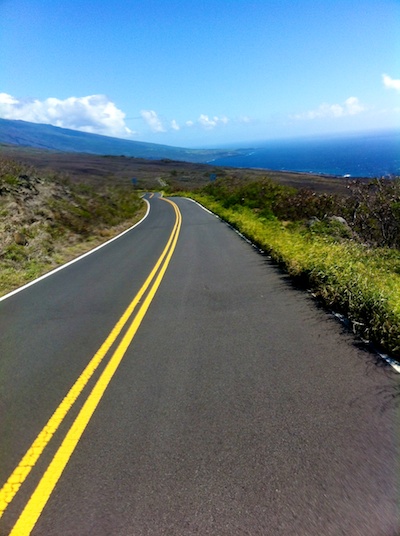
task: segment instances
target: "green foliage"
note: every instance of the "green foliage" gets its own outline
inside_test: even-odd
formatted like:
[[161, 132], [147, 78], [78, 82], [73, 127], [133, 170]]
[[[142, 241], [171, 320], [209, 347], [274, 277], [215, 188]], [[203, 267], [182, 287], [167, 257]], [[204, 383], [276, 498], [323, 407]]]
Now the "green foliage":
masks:
[[396, 248], [400, 248], [400, 178], [392, 180], [378, 179], [365, 183], [358, 181], [349, 184], [350, 196], [344, 208], [344, 213], [355, 232], [365, 241], [373, 245], [383, 245]]
[[17, 263], [21, 263], [27, 259], [27, 252], [25, 246], [18, 245], [14, 243], [12, 243], [4, 249], [2, 256], [6, 261], [12, 261]]
[[329, 225], [337, 226], [337, 222], [321, 223], [320, 228], [294, 224], [284, 225], [281, 221], [261, 218], [250, 207], [227, 207], [210, 196], [192, 194], [194, 198], [232, 225], [270, 255], [277, 262], [285, 268], [291, 276], [307, 284], [326, 304], [347, 316], [359, 334], [369, 339], [396, 357], [400, 357], [400, 251], [386, 248], [372, 248], [349, 239], [338, 241], [332, 238]]
[[125, 186], [111, 186], [105, 187], [101, 190], [96, 190], [90, 186], [84, 185], [70, 186], [70, 196], [48, 201], [54, 216], [51, 227], [52, 236], [59, 236], [68, 230], [83, 236], [88, 236], [100, 227], [114, 226], [134, 216], [142, 203], [137, 194], [132, 188]]
[[227, 178], [218, 180], [206, 186], [202, 191], [220, 202], [225, 208], [244, 206], [252, 209], [268, 219], [275, 217], [282, 220], [302, 220], [314, 217], [321, 218], [336, 213], [341, 202], [338, 197], [326, 194], [318, 195], [310, 190], [303, 189], [299, 190], [278, 184], [271, 179], [266, 178], [261, 180], [248, 182], [237, 178]]
[[258, 181], [245, 182], [237, 178], [226, 178], [224, 179], [219, 179], [207, 185], [202, 191], [207, 194], [218, 200], [225, 208], [245, 206], [255, 211], [262, 217], [269, 219], [275, 219], [275, 214], [274, 207], [275, 203], [296, 191], [280, 185], [269, 179], [265, 179]]
[[212, 197], [217, 200], [226, 208], [242, 206], [247, 207], [265, 217], [270, 219], [274, 217], [283, 221], [301, 221], [305, 222], [311, 218], [326, 220], [333, 216], [341, 216], [347, 221], [349, 229], [342, 233], [344, 238], [358, 238], [360, 242], [375, 246], [382, 246], [400, 248], [400, 179], [392, 180], [377, 179], [369, 182], [353, 181], [348, 188], [348, 196], [344, 198], [337, 195], [327, 194], [319, 194], [311, 190], [303, 189], [297, 190], [280, 185], [269, 178], [250, 182], [233, 177], [218, 180], [203, 188], [203, 193]]
[[302, 220], [312, 218], [317, 218], [321, 219], [331, 215], [341, 213], [341, 206], [339, 198], [337, 196], [326, 194], [317, 194], [310, 190], [303, 189], [293, 192], [288, 192], [273, 201], [273, 210], [275, 214], [279, 219], [290, 220]]
[[353, 234], [349, 226], [331, 218], [326, 218], [328, 219], [318, 220], [318, 219], [310, 223], [308, 227], [308, 232], [314, 235], [324, 236], [328, 240], [335, 242], [353, 238]]
[[17, 177], [15, 176], [9, 175], [5, 175], [2, 177], [2, 181], [4, 185], [15, 186], [19, 185], [19, 181]]

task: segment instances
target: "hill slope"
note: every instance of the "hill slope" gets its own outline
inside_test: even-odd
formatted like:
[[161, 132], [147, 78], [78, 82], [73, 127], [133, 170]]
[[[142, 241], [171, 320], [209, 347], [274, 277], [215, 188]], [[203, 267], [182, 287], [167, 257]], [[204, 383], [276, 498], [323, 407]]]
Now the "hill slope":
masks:
[[129, 227], [145, 213], [145, 205], [131, 185], [125, 185], [120, 182], [104, 182], [93, 187], [87, 184], [76, 184], [54, 173], [48, 175], [32, 167], [7, 159], [0, 158], [0, 295], [21, 285], [28, 281], [92, 248]]
[[59, 151], [89, 153], [103, 155], [120, 155], [150, 159], [170, 159], [182, 161], [205, 163], [214, 159], [240, 154], [240, 151], [234, 151], [211, 149], [189, 149], [157, 144], [127, 140], [61, 128], [46, 124], [39, 124], [16, 120], [0, 119], [0, 143], [4, 143]]

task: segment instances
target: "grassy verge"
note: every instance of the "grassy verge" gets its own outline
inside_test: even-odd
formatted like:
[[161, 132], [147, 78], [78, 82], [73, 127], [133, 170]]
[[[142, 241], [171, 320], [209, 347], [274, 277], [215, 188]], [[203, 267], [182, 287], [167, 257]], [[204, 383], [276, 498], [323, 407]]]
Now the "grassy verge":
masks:
[[68, 180], [55, 175], [49, 176], [40, 175], [32, 168], [27, 168], [13, 161], [0, 160], [0, 296], [28, 282], [110, 239], [140, 220], [146, 209], [145, 204], [131, 187], [110, 183], [97, 188], [84, 184], [75, 184]]
[[109, 228], [107, 230], [101, 229], [95, 231], [89, 236], [77, 238], [77, 236], [71, 235], [56, 243], [52, 252], [47, 255], [45, 259], [41, 258], [36, 258], [29, 247], [17, 246], [12, 247], [14, 254], [6, 259], [0, 259], [0, 297], [15, 289], [66, 263], [100, 245], [116, 236], [139, 221], [144, 215], [147, 208], [143, 205], [138, 210], [135, 217], [131, 218], [123, 223]]
[[386, 248], [371, 248], [347, 239], [336, 240], [330, 233], [317, 232], [311, 228], [288, 222], [281, 222], [274, 218], [263, 218], [248, 207], [226, 208], [211, 196], [189, 193], [188, 196], [196, 200], [228, 222], [270, 255], [277, 262], [287, 270], [290, 275], [303, 281], [330, 307], [348, 317], [359, 334], [367, 338], [395, 357], [400, 358], [400, 251]]

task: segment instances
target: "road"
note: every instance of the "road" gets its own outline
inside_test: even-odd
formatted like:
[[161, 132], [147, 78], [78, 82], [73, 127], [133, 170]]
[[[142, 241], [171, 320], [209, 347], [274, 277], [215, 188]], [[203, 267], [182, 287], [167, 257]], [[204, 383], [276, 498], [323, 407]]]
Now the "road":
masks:
[[150, 213], [140, 225], [92, 254], [0, 302], [0, 500], [0, 535], [70, 536], [152, 536], [175, 535], [394, 536], [400, 533], [398, 502], [399, 455], [399, 376], [361, 345], [329, 314], [318, 307], [311, 295], [293, 287], [287, 277], [221, 221], [188, 199], [165, 200], [149, 195]]

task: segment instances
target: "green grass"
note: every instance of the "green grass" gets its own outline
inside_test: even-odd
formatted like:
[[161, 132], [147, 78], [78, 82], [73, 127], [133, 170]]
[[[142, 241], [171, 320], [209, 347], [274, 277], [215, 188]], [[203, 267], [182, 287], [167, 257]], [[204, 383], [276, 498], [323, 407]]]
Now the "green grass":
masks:
[[271, 256], [273, 260], [283, 266], [291, 276], [307, 284], [312, 291], [330, 307], [348, 317], [359, 334], [368, 339], [395, 357], [400, 357], [400, 251], [386, 248], [371, 248], [342, 237], [338, 238], [325, 232], [320, 232], [302, 225], [282, 222], [273, 217], [263, 218], [248, 207], [225, 207], [210, 196], [190, 193], [187, 194], [227, 221]]

